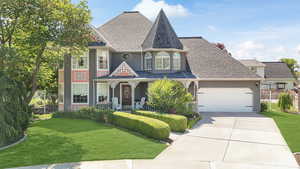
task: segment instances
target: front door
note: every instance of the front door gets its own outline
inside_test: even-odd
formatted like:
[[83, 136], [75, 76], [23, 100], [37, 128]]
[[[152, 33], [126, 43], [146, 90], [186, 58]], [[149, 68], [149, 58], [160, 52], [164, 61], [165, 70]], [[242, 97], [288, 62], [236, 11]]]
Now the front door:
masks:
[[126, 84], [123, 84], [122, 87], [122, 105], [131, 105], [132, 98], [131, 93], [131, 86]]

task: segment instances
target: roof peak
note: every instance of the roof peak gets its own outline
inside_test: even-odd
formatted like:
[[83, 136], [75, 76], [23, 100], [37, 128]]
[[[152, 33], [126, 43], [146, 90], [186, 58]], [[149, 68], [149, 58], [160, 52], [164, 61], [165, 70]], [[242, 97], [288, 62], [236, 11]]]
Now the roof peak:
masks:
[[166, 48], [183, 49], [183, 46], [179, 40], [176, 34], [167, 17], [163, 10], [164, 9], [161, 9], [157, 17], [143, 43], [142, 46], [143, 49], [160, 48]]
[[122, 13], [141, 13], [138, 11], [125, 11]]

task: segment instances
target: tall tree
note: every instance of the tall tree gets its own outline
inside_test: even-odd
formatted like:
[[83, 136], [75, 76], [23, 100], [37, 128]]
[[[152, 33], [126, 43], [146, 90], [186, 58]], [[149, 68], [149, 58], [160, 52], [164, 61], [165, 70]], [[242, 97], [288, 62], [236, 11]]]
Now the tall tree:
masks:
[[298, 64], [297, 60], [296, 60], [292, 58], [283, 58], [279, 60], [281, 61], [287, 64], [287, 65], [295, 77], [297, 78], [297, 69], [299, 68], [299, 64]]
[[12, 48], [19, 54], [11, 56], [10, 55], [0, 56], [0, 68], [8, 73], [11, 78], [24, 82], [27, 90], [25, 100], [28, 105], [39, 85], [43, 85], [49, 81], [49, 77], [53, 76], [53, 70], [57, 69], [60, 61], [66, 53], [74, 55], [80, 54], [86, 47], [89, 40], [89, 29], [87, 25], [89, 24], [91, 18], [86, 1], [81, 1], [77, 4], [72, 4], [70, 0], [1, 0], [0, 5], [0, 38], [1, 48]]

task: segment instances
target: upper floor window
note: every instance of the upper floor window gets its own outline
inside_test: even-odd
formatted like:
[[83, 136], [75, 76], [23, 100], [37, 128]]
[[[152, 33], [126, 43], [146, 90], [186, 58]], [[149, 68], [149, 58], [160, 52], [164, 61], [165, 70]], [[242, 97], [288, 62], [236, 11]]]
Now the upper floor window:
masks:
[[87, 52], [84, 56], [78, 57], [72, 57], [72, 69], [87, 69], [88, 67], [88, 56]]
[[181, 57], [180, 53], [177, 52], [173, 54], [173, 69], [176, 70], [180, 70], [181, 68]]
[[100, 69], [107, 69], [108, 67], [108, 52], [106, 50], [102, 50], [98, 49], [97, 52], [97, 68]]
[[152, 70], [152, 54], [149, 52], [148, 51], [145, 55], [145, 59], [144, 68], [146, 70]]
[[155, 58], [155, 66], [156, 70], [169, 70], [170, 68], [170, 55], [166, 52], [161, 52], [157, 53], [157, 54]]

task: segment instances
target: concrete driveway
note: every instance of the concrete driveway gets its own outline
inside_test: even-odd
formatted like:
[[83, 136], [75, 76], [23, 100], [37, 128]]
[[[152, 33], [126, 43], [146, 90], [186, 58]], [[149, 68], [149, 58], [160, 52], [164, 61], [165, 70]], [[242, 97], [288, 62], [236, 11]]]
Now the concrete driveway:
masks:
[[189, 133], [177, 136], [174, 142], [154, 160], [123, 160], [86, 162], [59, 164], [19, 168], [20, 169], [62, 169], [66, 168], [81, 169], [299, 169], [298, 165], [282, 136], [275, 123], [272, 119], [253, 113], [202, 113], [203, 119]]
[[[156, 158], [161, 160], [186, 161], [202, 161], [204, 163], [208, 162], [211, 169], [261, 169], [273, 169], [298, 168], [298, 165], [294, 157], [282, 136], [273, 119], [268, 118], [258, 114], [252, 113], [203, 113], [203, 120], [200, 121], [190, 133], [180, 137], [166, 150]], [[203, 167], [201, 168], [205, 169], [208, 167]]]

